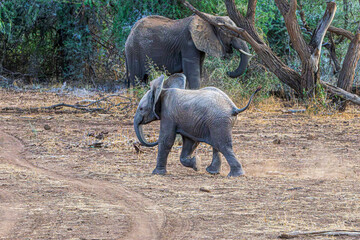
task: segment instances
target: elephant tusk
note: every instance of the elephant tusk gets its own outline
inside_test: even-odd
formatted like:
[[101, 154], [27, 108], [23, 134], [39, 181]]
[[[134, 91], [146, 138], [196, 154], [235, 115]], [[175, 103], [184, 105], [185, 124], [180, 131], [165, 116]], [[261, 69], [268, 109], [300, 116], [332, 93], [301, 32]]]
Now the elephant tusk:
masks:
[[255, 56], [241, 49], [238, 49], [241, 53], [250, 57], [254, 57]]

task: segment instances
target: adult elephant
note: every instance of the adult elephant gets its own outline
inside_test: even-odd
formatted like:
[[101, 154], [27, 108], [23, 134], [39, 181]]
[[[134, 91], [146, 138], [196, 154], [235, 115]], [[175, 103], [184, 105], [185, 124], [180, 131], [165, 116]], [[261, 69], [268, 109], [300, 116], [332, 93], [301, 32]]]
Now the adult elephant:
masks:
[[[125, 48], [128, 85], [134, 85], [135, 77], [143, 81], [147, 81], [148, 75], [148, 62], [149, 60], [158, 67], [166, 69], [170, 74], [183, 72], [187, 78], [188, 82], [187, 87], [191, 89], [198, 89], [200, 86], [200, 81], [205, 54], [208, 54], [215, 57], [228, 57], [235, 49], [241, 52], [241, 60], [236, 70], [232, 72], [227, 72], [229, 76], [234, 78], [243, 74], [246, 69], [250, 57], [249, 50], [245, 41], [226, 35], [223, 31], [195, 15], [186, 18], [177, 20], [173, 20], [160, 16], [150, 16], [140, 19], [133, 27], [126, 41]], [[228, 16], [215, 16], [206, 14], [211, 18], [220, 23], [227, 23], [235, 26], [235, 24]]]

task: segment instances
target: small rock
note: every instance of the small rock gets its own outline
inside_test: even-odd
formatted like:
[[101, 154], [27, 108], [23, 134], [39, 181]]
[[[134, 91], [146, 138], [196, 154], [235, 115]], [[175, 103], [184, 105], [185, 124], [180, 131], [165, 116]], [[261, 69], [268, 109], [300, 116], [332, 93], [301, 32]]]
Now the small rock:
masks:
[[103, 131], [101, 132], [95, 136], [96, 139], [100, 139], [100, 140], [105, 138], [105, 134], [106, 135], [110, 132], [106, 131]]
[[314, 140], [318, 138], [314, 135], [310, 134], [307, 136], [307, 140]]
[[133, 145], [135, 149], [137, 154], [142, 153], [140, 152], [144, 152], [140, 149], [140, 143], [136, 142], [137, 143], [133, 143]]
[[96, 136], [95, 135], [95, 133], [93, 132], [91, 132], [87, 134], [87, 136], [92, 137]]
[[281, 142], [281, 140], [280, 139], [276, 139], [272, 142], [275, 144], [280, 144]]
[[99, 148], [103, 147], [103, 142], [95, 142], [91, 144], [90, 143], [89, 147], [94, 148]]
[[100, 139], [100, 140], [104, 139], [104, 134], [101, 133], [95, 136], [96, 139]]
[[50, 130], [51, 128], [49, 125], [45, 124], [44, 127], [45, 130]]
[[212, 191], [207, 187], [200, 187], [200, 189], [199, 190], [203, 192], [208, 192], [209, 193]]
[[266, 174], [271, 175], [284, 175], [280, 172], [278, 171], [267, 171]]

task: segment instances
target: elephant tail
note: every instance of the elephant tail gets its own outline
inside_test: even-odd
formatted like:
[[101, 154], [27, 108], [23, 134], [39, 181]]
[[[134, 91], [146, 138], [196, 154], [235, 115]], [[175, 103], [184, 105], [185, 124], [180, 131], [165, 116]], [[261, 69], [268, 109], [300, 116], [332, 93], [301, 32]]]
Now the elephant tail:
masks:
[[249, 107], [252, 100], [254, 96], [257, 92], [261, 90], [262, 87], [260, 85], [251, 96], [247, 104], [244, 108], [238, 109], [240, 108], [235, 108], [233, 111], [232, 115], [235, 116], [236, 116], [240, 113], [244, 111]]

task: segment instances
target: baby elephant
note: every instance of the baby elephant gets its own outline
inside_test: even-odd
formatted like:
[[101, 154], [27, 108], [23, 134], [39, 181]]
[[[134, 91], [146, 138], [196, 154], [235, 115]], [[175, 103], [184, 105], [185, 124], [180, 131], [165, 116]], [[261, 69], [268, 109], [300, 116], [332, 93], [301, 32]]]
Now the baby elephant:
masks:
[[[220, 172], [221, 160], [219, 152], [224, 155], [231, 169], [227, 177], [236, 177], [244, 174], [244, 170], [236, 158], [232, 148], [232, 127], [236, 120], [238, 114], [248, 108], [255, 93], [261, 89], [259, 88], [253, 93], [247, 105], [239, 110], [224, 92], [214, 87], [208, 87], [197, 90], [185, 90], [186, 78], [184, 74], [179, 73], [171, 76], [165, 81], [163, 75], [154, 80], [150, 84], [150, 89], [142, 98], [137, 109], [134, 119], [134, 127], [137, 136], [142, 145], [149, 147], [158, 146], [157, 164], [152, 174], [166, 174], [167, 157], [174, 143], [176, 134], [181, 134], [183, 141], [183, 145], [180, 160], [183, 165], [192, 168], [197, 171], [198, 167], [196, 157], [191, 157], [199, 142], [204, 142], [213, 146], [213, 156], [212, 163], [205, 169], [212, 174], [217, 174]], [[146, 140], [143, 133], [142, 126], [156, 120], [161, 120], [160, 125], [160, 132], [158, 141], [151, 143]]]

